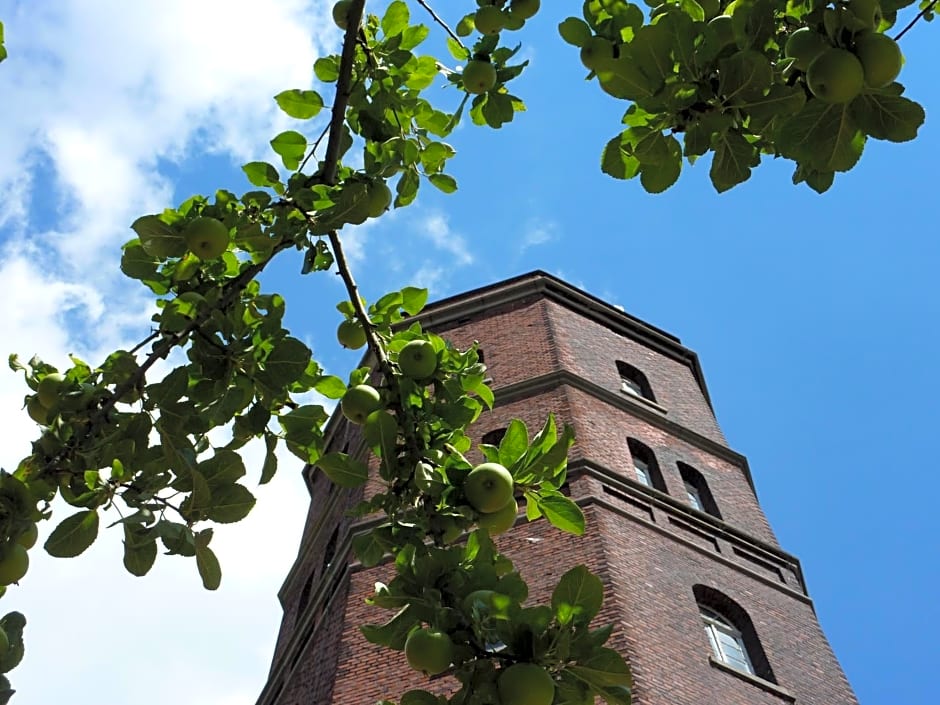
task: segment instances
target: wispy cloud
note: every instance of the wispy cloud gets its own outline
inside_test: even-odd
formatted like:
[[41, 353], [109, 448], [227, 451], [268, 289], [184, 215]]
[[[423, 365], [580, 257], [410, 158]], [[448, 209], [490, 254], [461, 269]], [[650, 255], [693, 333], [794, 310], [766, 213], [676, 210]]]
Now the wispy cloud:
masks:
[[559, 229], [557, 223], [540, 219], [531, 219], [525, 225], [520, 247], [520, 254], [531, 248], [558, 240], [560, 237]]
[[454, 259], [453, 265], [464, 266], [473, 263], [474, 257], [467, 244], [466, 240], [458, 233], [452, 229], [446, 216], [439, 212], [431, 212], [420, 219], [417, 225], [419, 233], [431, 241], [434, 247], [451, 255]]

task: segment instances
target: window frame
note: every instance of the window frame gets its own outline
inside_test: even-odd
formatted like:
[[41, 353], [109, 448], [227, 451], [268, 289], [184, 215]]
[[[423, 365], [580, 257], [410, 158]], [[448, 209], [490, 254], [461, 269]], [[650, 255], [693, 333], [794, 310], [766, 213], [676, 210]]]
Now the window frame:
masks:
[[[726, 617], [718, 611], [706, 605], [699, 604], [699, 610], [714, 657], [726, 666], [753, 676], [757, 676], [747, 648], [743, 633]], [[736, 653], [732, 655], [728, 653], [731, 645]]]

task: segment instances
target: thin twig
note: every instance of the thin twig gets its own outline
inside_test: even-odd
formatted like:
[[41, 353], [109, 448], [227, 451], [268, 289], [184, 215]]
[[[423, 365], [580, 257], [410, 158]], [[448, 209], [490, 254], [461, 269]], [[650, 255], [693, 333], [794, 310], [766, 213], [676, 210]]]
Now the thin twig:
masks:
[[457, 44], [469, 54], [469, 51], [463, 43], [460, 38], [436, 13], [427, 3], [425, 0], [417, 0], [417, 3], [423, 7], [431, 16], [436, 23], [440, 25]]
[[914, 17], [905, 28], [894, 37], [894, 41], [898, 41], [921, 19], [936, 6], [939, 0], [934, 0], [929, 4]]

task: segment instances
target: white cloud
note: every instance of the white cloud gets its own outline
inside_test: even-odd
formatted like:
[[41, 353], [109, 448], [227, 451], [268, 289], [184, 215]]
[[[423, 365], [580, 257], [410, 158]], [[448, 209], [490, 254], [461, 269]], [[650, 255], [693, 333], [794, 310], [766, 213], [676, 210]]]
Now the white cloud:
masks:
[[530, 248], [558, 240], [560, 236], [558, 232], [558, 226], [556, 222], [546, 221], [539, 219], [533, 219], [528, 221], [525, 227], [520, 249], [520, 253], [525, 251]]
[[470, 264], [475, 260], [464, 238], [452, 229], [446, 216], [439, 212], [431, 212], [423, 217], [418, 224], [419, 233], [431, 241], [436, 248], [449, 254], [454, 258], [453, 265], [462, 266]]
[[[54, 3], [0, 0], [9, 57], [0, 68], [0, 90], [5, 108], [0, 133], [0, 275], [7, 293], [0, 315], [6, 350], [64, 365], [70, 351], [96, 365], [107, 351], [133, 344], [148, 333], [152, 304], [143, 288], [118, 272], [119, 246], [130, 237], [129, 224], [141, 213], [158, 211], [173, 202], [172, 168], [212, 153], [235, 165], [253, 158], [273, 158], [266, 142], [291, 121], [279, 113], [271, 96], [286, 88], [311, 86], [313, 58], [338, 39], [326, 0], [139, 0], [64, 0]], [[10, 675], [20, 703], [69, 701], [77, 705], [126, 702], [230, 705], [253, 702], [265, 681], [281, 612], [275, 595], [296, 554], [307, 503], [298, 459], [285, 452], [275, 482], [257, 490], [259, 505], [246, 521], [218, 528], [214, 544], [223, 566], [223, 585], [217, 593], [203, 592], [193, 560], [161, 556], [147, 579], [136, 579], [122, 569], [119, 532], [103, 530], [98, 542], [78, 560], [52, 560], [38, 548], [31, 552], [32, 567], [21, 586], [9, 588], [2, 607], [27, 613], [27, 659]], [[20, 376], [0, 371], [0, 464], [10, 470], [26, 452], [37, 428], [20, 409], [27, 389]], [[257, 447], [248, 452], [249, 486], [254, 490], [261, 456]], [[71, 512], [57, 505], [54, 523]]]

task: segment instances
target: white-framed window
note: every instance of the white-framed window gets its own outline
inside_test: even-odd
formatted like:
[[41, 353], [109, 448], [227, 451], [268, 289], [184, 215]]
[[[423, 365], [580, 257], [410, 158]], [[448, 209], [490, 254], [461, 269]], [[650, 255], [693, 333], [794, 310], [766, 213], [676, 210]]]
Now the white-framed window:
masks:
[[643, 460], [634, 457], [634, 467], [637, 481], [646, 486], [652, 487], [653, 485], [648, 464]]
[[688, 481], [684, 482], [689, 502], [692, 507], [700, 511], [705, 511], [700, 494], [698, 489]]
[[708, 639], [716, 659], [737, 670], [755, 675], [754, 669], [747, 652], [742, 634], [727, 618], [710, 608], [699, 605], [700, 612]]

